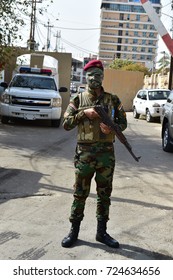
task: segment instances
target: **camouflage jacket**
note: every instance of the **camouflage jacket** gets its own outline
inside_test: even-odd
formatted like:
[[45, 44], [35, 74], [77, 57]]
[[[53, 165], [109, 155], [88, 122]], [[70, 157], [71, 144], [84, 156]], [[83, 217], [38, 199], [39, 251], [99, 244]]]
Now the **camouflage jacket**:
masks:
[[[78, 126], [78, 136], [78, 142], [82, 142], [81, 137], [79, 137], [81, 133], [85, 134], [85, 133], [82, 127], [85, 123], [89, 122], [88, 126], [93, 127], [93, 131], [95, 131], [95, 135], [99, 135], [99, 125], [98, 120], [94, 120], [90, 121], [86, 116], [82, 107], [86, 107], [87, 106], [88, 108], [97, 104], [103, 105], [103, 107], [106, 107], [108, 115], [112, 118], [112, 120], [118, 124], [122, 131], [126, 129], [127, 125], [126, 113], [125, 112], [122, 105], [120, 100], [117, 95], [109, 94], [111, 93], [104, 92], [104, 90], [102, 87], [102, 96], [98, 101], [98, 98], [93, 94], [91, 90], [86, 91], [81, 94], [77, 94], [70, 102], [68, 106], [64, 115], [63, 126], [65, 130], [70, 130]], [[102, 135], [101, 140], [103, 142], [108, 142], [112, 141], [112, 137], [111, 139], [110, 136]], [[96, 141], [100, 141], [100, 138], [96, 140]], [[85, 99], [82, 102], [81, 99]], [[91, 134], [92, 132], [92, 127], [91, 129]], [[100, 123], [102, 121], [100, 120], [99, 120]], [[90, 138], [91, 142], [93, 141]], [[83, 142], [87, 142], [89, 141], [85, 141]], [[114, 139], [114, 134], [113, 137]]]

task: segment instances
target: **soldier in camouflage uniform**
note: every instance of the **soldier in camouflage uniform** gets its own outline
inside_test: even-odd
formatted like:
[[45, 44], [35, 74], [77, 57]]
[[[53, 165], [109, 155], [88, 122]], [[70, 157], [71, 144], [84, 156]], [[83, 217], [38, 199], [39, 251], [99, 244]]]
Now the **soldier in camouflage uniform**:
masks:
[[110, 197], [112, 190], [112, 183], [115, 164], [114, 146], [113, 143], [115, 140], [115, 134], [109, 127], [102, 123], [100, 118], [92, 106], [98, 104], [102, 105], [111, 119], [119, 125], [122, 131], [127, 128], [127, 121], [125, 112], [118, 96], [105, 92], [102, 86], [103, 74], [103, 66], [100, 60], [92, 60], [83, 68], [86, 72], [86, 78], [88, 87], [86, 91], [77, 95], [73, 98], [68, 106], [64, 116], [63, 126], [65, 130], [71, 130], [77, 126], [78, 131], [76, 151], [74, 160], [75, 170], [74, 199], [71, 209], [70, 221], [72, 224], [70, 232], [62, 241], [62, 247], [71, 247], [77, 240], [81, 222], [84, 216], [85, 203], [90, 191], [91, 180], [95, 174], [95, 178], [97, 195], [97, 210], [96, 215], [98, 223], [97, 227], [96, 240], [105, 244], [111, 247], [118, 248], [119, 244], [117, 240], [113, 239], [106, 231], [109, 218]]

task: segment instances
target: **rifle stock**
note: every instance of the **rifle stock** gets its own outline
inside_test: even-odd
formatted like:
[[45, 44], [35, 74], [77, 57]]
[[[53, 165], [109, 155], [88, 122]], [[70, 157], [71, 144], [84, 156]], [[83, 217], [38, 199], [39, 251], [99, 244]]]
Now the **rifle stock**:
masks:
[[114, 131], [116, 136], [123, 145], [124, 143], [124, 145], [135, 160], [138, 162], [141, 157], [138, 157], [133, 153], [132, 148], [128, 142], [126, 138], [122, 132], [118, 124], [114, 123], [109, 117], [107, 113], [105, 112], [104, 108], [100, 105], [95, 105], [93, 107], [100, 117], [103, 123], [109, 127], [110, 129]]

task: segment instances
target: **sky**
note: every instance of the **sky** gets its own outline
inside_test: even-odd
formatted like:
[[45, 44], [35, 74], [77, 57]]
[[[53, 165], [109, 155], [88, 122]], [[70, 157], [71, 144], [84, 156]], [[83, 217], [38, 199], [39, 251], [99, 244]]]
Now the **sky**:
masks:
[[[98, 52], [100, 29], [100, 12], [101, 0], [54, 0], [42, 17], [37, 12], [37, 23], [35, 33], [35, 37], [37, 42], [39, 42], [39, 50], [45, 47], [45, 51], [47, 47], [48, 29], [48, 25], [52, 26], [49, 28], [50, 34], [50, 51], [52, 51], [56, 48], [59, 51], [72, 53], [72, 57], [83, 61], [83, 57], [87, 57], [91, 54], [97, 56]], [[162, 0], [161, 2], [163, 7], [162, 12], [161, 20], [165, 27], [172, 37], [171, 26], [172, 24], [173, 10], [171, 10], [171, 4], [172, 0]], [[30, 20], [26, 18], [27, 26], [25, 30], [21, 30], [22, 35], [24, 38], [23, 45], [26, 46], [26, 42], [29, 37], [30, 24]], [[161, 55], [160, 53], [164, 51], [169, 52], [162, 39], [160, 37], [159, 41], [158, 56], [158, 60]], [[37, 3], [37, 7], [44, 6], [50, 1], [48, 0], [42, 0], [42, 4]]]

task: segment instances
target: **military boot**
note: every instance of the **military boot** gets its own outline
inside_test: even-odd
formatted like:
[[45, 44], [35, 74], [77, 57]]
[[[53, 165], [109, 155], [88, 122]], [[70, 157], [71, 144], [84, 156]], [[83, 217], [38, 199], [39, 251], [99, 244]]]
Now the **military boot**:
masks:
[[111, 237], [106, 231], [107, 227], [106, 228], [107, 221], [103, 220], [102, 221], [98, 221], [96, 237], [96, 240], [100, 242], [105, 244], [110, 247], [117, 248], [119, 247], [119, 242]]
[[72, 225], [69, 233], [68, 236], [67, 236], [63, 239], [61, 243], [62, 247], [67, 247], [67, 248], [72, 246], [77, 240], [80, 227], [80, 221], [74, 221], [73, 223], [72, 221]]

